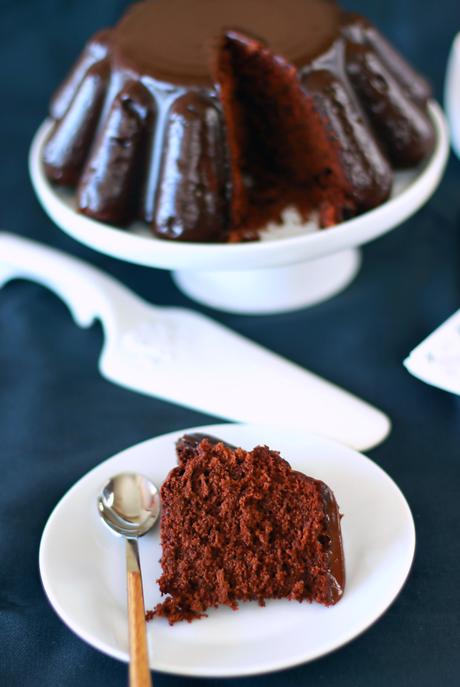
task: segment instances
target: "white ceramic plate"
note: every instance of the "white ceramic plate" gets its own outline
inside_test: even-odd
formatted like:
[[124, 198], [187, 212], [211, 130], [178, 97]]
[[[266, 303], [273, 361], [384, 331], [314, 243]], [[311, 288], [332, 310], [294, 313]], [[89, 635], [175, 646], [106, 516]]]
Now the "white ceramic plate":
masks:
[[[347, 577], [345, 596], [335, 607], [327, 608], [314, 604], [272, 600], [264, 609], [253, 603], [243, 604], [238, 612], [225, 608], [213, 609], [207, 618], [170, 627], [164, 618], [150, 622], [148, 631], [151, 666], [155, 670], [191, 676], [239, 676], [278, 670], [317, 658], [341, 646], [361, 633], [380, 617], [395, 598], [406, 580], [413, 559], [415, 543], [414, 523], [407, 503], [397, 486], [377, 465], [359, 453], [333, 442], [301, 432], [254, 425], [214, 425], [164, 435], [128, 449], [101, 464], [76, 483], [55, 508], [45, 528], [40, 549], [40, 569], [44, 587], [51, 603], [64, 622], [78, 635], [96, 648], [116, 658], [127, 660], [128, 643], [126, 609], [124, 545], [100, 521], [95, 507], [98, 490], [108, 477], [122, 471], [131, 470], [144, 473], [160, 485], [176, 462], [174, 443], [184, 432], [205, 431], [248, 449], [263, 442], [280, 451], [293, 467], [328, 483], [334, 491], [344, 517], [342, 521]], [[151, 609], [161, 598], [155, 581], [160, 576], [160, 555], [159, 532], [158, 528], [140, 542], [146, 606]]]
[[[45, 210], [57, 226], [77, 240], [101, 252], [133, 263], [166, 269], [209, 270], [247, 270], [277, 267], [305, 262], [360, 245], [376, 238], [400, 224], [422, 206], [432, 194], [440, 181], [448, 155], [449, 147], [447, 127], [442, 111], [436, 103], [432, 102], [429, 109], [436, 132], [436, 145], [432, 155], [425, 163], [417, 168], [396, 175], [392, 198], [376, 209], [324, 231], [311, 231], [311, 227], [297, 235], [292, 236], [288, 229], [286, 238], [237, 244], [210, 244], [167, 241], [154, 238], [144, 225], [135, 225], [129, 231], [98, 222], [80, 214], [75, 209], [75, 194], [53, 186], [46, 178], [41, 160], [44, 143], [52, 124], [48, 120], [39, 128], [31, 145], [29, 164], [32, 182], [38, 198]], [[296, 226], [294, 234], [299, 233]]]

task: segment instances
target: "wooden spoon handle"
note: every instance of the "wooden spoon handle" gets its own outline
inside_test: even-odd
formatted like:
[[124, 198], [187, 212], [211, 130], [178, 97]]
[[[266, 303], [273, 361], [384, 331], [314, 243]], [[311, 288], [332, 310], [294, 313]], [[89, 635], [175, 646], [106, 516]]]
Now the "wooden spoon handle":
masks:
[[127, 573], [128, 607], [129, 640], [130, 646], [130, 662], [129, 673], [130, 687], [152, 687], [152, 682], [149, 664], [144, 604], [141, 573], [139, 563], [137, 540], [127, 539]]

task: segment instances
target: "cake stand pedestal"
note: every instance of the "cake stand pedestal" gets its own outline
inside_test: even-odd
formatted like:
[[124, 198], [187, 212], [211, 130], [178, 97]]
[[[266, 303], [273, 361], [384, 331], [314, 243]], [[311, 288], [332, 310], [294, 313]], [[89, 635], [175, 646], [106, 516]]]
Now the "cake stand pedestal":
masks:
[[358, 249], [349, 249], [329, 256], [292, 265], [266, 269], [239, 271], [204, 271], [180, 270], [173, 272], [174, 282], [188, 297], [204, 305], [224, 311], [242, 314], [274, 314], [294, 310], [313, 305], [329, 298], [343, 290], [355, 277], [359, 269], [362, 255]]

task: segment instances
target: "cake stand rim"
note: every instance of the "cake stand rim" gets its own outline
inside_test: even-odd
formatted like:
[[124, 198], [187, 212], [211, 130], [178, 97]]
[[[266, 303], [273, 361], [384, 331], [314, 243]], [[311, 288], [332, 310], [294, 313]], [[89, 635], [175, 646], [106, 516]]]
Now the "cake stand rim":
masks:
[[439, 104], [433, 100], [429, 102], [429, 110], [436, 132], [436, 146], [431, 156], [414, 176], [403, 191], [376, 208], [328, 229], [299, 236], [233, 244], [217, 243], [195, 243], [163, 240], [134, 233], [128, 229], [123, 229], [94, 220], [79, 213], [65, 200], [62, 190], [54, 188], [46, 177], [42, 166], [42, 149], [52, 124], [50, 119], [45, 120], [38, 129], [31, 144], [29, 156], [29, 171], [35, 194], [46, 213], [60, 229], [81, 243], [99, 252], [134, 264], [171, 270], [187, 269], [194, 270], [224, 269], [234, 271], [283, 266], [326, 256], [345, 249], [360, 246], [373, 240], [397, 227], [421, 208], [433, 194], [441, 181], [449, 153], [449, 137], [446, 119]]

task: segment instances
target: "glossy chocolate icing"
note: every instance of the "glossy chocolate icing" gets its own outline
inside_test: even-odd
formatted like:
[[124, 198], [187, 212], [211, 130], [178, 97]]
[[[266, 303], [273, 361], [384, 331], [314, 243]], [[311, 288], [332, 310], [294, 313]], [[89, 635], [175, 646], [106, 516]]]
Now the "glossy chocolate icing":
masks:
[[[81, 86], [77, 91], [73, 99], [68, 99], [69, 104], [65, 112], [65, 116], [60, 120], [46, 146], [44, 157], [44, 163], [45, 171], [49, 178], [59, 184], [73, 186], [77, 184], [81, 175], [100, 116], [104, 102], [109, 74], [109, 66], [107, 60], [102, 60], [91, 65], [86, 73]], [[65, 107], [59, 100], [55, 108], [58, 112]], [[63, 95], [68, 95], [66, 90]]]
[[221, 112], [214, 99], [200, 92], [190, 91], [176, 100], [171, 108], [165, 134], [165, 143], [157, 187], [154, 220], [157, 235], [171, 239], [179, 238], [183, 240], [208, 241], [225, 238], [229, 213], [228, 204], [228, 168]]
[[335, 604], [342, 596], [344, 591], [346, 578], [344, 553], [340, 522], [341, 517], [337, 502], [331, 489], [322, 482], [318, 482], [321, 486], [321, 490], [326, 516], [324, 523], [324, 534], [320, 535], [320, 540], [323, 546], [324, 550], [328, 552], [329, 564], [329, 579], [330, 583], [329, 590], [330, 597], [329, 598], [330, 604]]
[[176, 443], [176, 448], [179, 464], [181, 465], [185, 464], [186, 460], [190, 457], [194, 455], [202, 440], [207, 440], [212, 446], [222, 442], [227, 448], [234, 449], [237, 447], [214, 436], [202, 433], [194, 433], [192, 434], [187, 434], [180, 438]]
[[132, 81], [125, 85], [112, 104], [106, 120], [94, 144], [91, 157], [81, 179], [77, 193], [78, 204], [82, 212], [102, 221], [109, 221], [112, 213], [116, 212], [123, 224], [139, 211], [136, 202], [136, 189], [143, 181], [140, 171], [145, 164], [145, 153], [148, 141], [150, 123], [154, 116], [148, 91], [140, 83]]
[[281, 54], [297, 66], [302, 66], [328, 47], [336, 37], [340, 21], [340, 10], [333, 0], [285, 0], [274, 2], [263, 0], [166, 0], [134, 5], [117, 26], [114, 32], [115, 54], [123, 66], [130, 66], [140, 73], [171, 84], [215, 87], [210, 71], [210, 65], [213, 59], [213, 51], [222, 34], [231, 29], [236, 29], [253, 36], [260, 37], [276, 53]]
[[[77, 200], [80, 211], [102, 221], [124, 225], [139, 217], [151, 225], [153, 233], [162, 238], [189, 241], [223, 241], [250, 223], [248, 189], [266, 172], [281, 200], [286, 179], [308, 197], [309, 185], [331, 190], [328, 201], [338, 207], [331, 224], [344, 214], [356, 214], [382, 203], [390, 195], [393, 168], [418, 164], [433, 148], [433, 128], [426, 112], [427, 85], [367, 20], [342, 11], [330, 0], [169, 0], [150, 0], [134, 4], [114, 29], [106, 29], [95, 35], [51, 103], [51, 115], [56, 122], [43, 154], [45, 174], [55, 183], [78, 187]], [[218, 54], [224, 37], [230, 71], [234, 69], [232, 89], [228, 89], [219, 70]], [[255, 142], [264, 153], [263, 163], [251, 167], [247, 150], [240, 156], [242, 141], [248, 149]], [[250, 65], [258, 59], [270, 78], [257, 78]], [[297, 131], [290, 144], [283, 131], [282, 110], [290, 112], [284, 123], [286, 131]], [[240, 132], [233, 136], [235, 112]], [[245, 100], [234, 107], [229, 102], [239, 97]], [[242, 87], [246, 70], [247, 88]]]
[[434, 141], [434, 131], [427, 114], [414, 99], [407, 98], [403, 85], [391, 72], [383, 61], [366, 45], [348, 42], [346, 47], [347, 53], [347, 73], [354, 88], [365, 108], [370, 121], [377, 132], [380, 141], [393, 164], [398, 167], [412, 167], [424, 157], [425, 151], [432, 148]]

